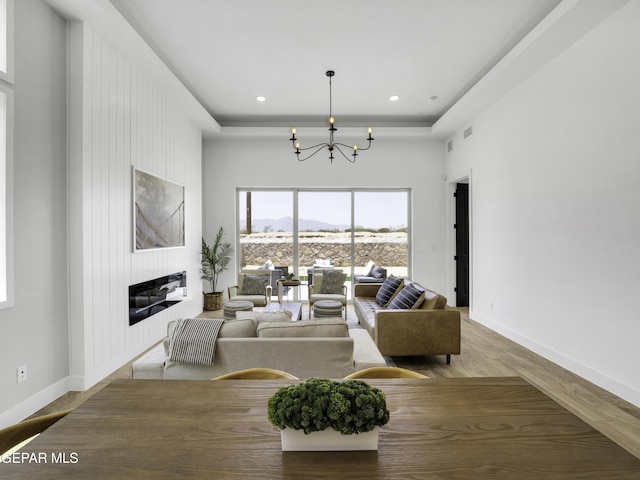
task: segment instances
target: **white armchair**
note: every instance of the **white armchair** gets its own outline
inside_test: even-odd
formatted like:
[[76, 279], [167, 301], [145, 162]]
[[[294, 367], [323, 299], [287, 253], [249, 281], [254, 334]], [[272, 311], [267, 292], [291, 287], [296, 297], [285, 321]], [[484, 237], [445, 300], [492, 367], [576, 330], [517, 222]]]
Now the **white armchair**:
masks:
[[228, 287], [229, 301], [250, 301], [256, 306], [265, 306], [270, 302], [272, 294], [271, 277], [271, 270], [258, 269], [254, 270], [244, 269], [238, 275], [238, 280], [237, 285]]
[[333, 300], [342, 303], [345, 321], [347, 317], [346, 311], [347, 301], [347, 288], [345, 284], [346, 276], [340, 269], [314, 269], [313, 272], [312, 284], [308, 285], [309, 311], [309, 320], [311, 317], [311, 313], [313, 309], [313, 305], [316, 301], [325, 300]]

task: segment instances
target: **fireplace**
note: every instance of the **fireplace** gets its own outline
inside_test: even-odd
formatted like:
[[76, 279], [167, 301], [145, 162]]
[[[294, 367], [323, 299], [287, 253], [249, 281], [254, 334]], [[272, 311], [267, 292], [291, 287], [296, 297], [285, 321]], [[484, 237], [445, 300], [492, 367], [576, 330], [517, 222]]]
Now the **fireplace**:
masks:
[[185, 299], [187, 295], [186, 280], [186, 271], [182, 271], [129, 286], [129, 326], [133, 325]]

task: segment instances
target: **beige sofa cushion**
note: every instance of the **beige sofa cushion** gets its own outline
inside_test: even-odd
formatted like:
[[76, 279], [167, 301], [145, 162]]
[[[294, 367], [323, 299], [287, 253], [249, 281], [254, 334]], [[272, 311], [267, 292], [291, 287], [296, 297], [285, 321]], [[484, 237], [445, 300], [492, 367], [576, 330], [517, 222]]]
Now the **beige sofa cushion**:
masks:
[[257, 322], [253, 319], [237, 319], [235, 320], [226, 320], [223, 324], [218, 334], [218, 338], [244, 338], [255, 337], [257, 336], [256, 332]]
[[[243, 319], [241, 320], [225, 320], [220, 329], [217, 338], [255, 338], [257, 334], [256, 333], [257, 321], [253, 319]], [[163, 339], [164, 350], [168, 358], [169, 352], [169, 340], [175, 327], [176, 320], [172, 320], [167, 325], [167, 336]]]
[[422, 309], [444, 309], [447, 303], [447, 299], [442, 295], [427, 289], [425, 289], [424, 300], [419, 308]]
[[[218, 333], [218, 338], [222, 337], [225, 338], [235, 338], [256, 337], [256, 333], [257, 321], [249, 318], [250, 319], [234, 320], [225, 320]], [[171, 338], [171, 335], [175, 326], [175, 321], [170, 321], [167, 326], [167, 338]]]
[[259, 323], [267, 321], [270, 322], [276, 322], [281, 321], [286, 322], [290, 322], [292, 315], [290, 311], [270, 312], [242, 311], [236, 311], [236, 319], [252, 319]]
[[196, 379], [207, 380], [229, 372], [259, 366], [287, 371], [301, 379], [315, 377], [342, 378], [355, 370], [353, 357], [354, 353], [354, 340], [350, 337], [339, 338], [219, 338], [217, 342], [214, 365], [205, 366], [167, 362], [163, 371], [163, 379]]
[[288, 337], [296, 338], [297, 337], [349, 337], [349, 331], [347, 323], [341, 319], [334, 318], [320, 320], [292, 322], [288, 323], [280, 322], [261, 322], [257, 328], [257, 335], [259, 338]]

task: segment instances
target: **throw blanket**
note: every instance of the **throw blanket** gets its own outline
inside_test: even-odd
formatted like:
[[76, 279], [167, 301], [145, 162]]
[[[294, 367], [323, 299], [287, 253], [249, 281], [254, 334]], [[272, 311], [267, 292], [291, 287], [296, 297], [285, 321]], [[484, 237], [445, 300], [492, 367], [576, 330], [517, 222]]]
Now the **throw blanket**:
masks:
[[216, 339], [224, 320], [220, 319], [180, 319], [176, 321], [175, 326], [169, 340], [169, 360], [174, 362], [185, 363], [190, 363], [200, 365], [212, 365], [214, 360]]

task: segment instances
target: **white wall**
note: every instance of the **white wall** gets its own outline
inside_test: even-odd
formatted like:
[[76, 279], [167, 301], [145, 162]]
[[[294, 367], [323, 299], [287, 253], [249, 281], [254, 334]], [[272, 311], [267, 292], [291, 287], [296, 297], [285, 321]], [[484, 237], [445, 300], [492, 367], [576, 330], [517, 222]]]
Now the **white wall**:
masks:
[[[174, 106], [167, 101], [149, 79], [130, 64], [123, 53], [116, 50], [88, 24], [73, 21], [71, 28], [70, 94], [73, 100], [71, 111], [70, 210], [70, 268], [71, 388], [81, 390], [87, 388], [165, 335], [167, 322], [180, 316], [192, 316], [201, 312], [199, 257], [201, 230], [201, 190], [202, 146], [200, 130]], [[132, 253], [132, 165], [186, 186], [185, 210], [186, 248]], [[133, 326], [128, 325], [128, 286], [182, 270], [187, 270], [188, 299]]]
[[640, 2], [634, 0], [474, 121], [472, 136], [463, 141], [461, 131], [454, 136], [454, 151], [448, 157], [448, 178], [458, 178], [471, 172], [473, 252], [472, 317], [628, 400], [640, 407], [640, 378], [638, 374], [640, 325], [637, 303], [640, 280], [640, 187], [640, 144], [638, 116], [640, 109], [640, 30]]
[[[15, 79], [14, 156], [14, 306], [0, 311], [0, 327], [2, 331], [2, 345], [0, 357], [0, 425], [8, 423], [4, 413], [28, 399], [41, 404], [65, 392], [64, 380], [68, 374], [67, 279], [66, 206], [66, 77], [65, 72], [66, 28], [64, 20], [39, 0], [21, 0], [15, 3]], [[27, 364], [28, 381], [18, 384], [16, 380], [16, 368]], [[32, 413], [27, 405], [18, 414], [18, 419]]]
[[[205, 216], [204, 228], [207, 239], [212, 240], [218, 228], [222, 225], [228, 233], [227, 240], [234, 242], [236, 229], [235, 200], [236, 187], [371, 187], [396, 187], [411, 188], [413, 197], [412, 239], [413, 245], [413, 278], [436, 291], [443, 291], [444, 286], [444, 195], [446, 184], [442, 179], [444, 172], [444, 151], [442, 142], [415, 138], [386, 138], [376, 136], [376, 140], [370, 151], [362, 152], [355, 165], [336, 157], [332, 165], [323, 151], [305, 162], [298, 162], [292, 150], [287, 129], [283, 128], [281, 138], [216, 138], [205, 143], [203, 190]], [[230, 269], [221, 280], [223, 286], [236, 284], [235, 269]]]
[[[202, 138], [200, 128], [149, 78], [127, 60], [126, 52], [118, 51], [88, 24], [76, 22], [68, 30], [66, 22], [41, 0], [21, 0], [15, 3], [15, 159], [14, 178], [15, 232], [15, 307], [0, 311], [3, 344], [0, 355], [0, 427], [19, 421], [68, 391], [88, 388], [164, 336], [169, 319], [198, 314], [202, 308], [198, 254], [202, 229]], [[132, 254], [132, 165], [185, 185], [186, 248]], [[182, 270], [187, 270], [189, 299], [132, 327], [128, 325], [128, 285]], [[28, 365], [28, 381], [16, 384], [16, 367]]]

